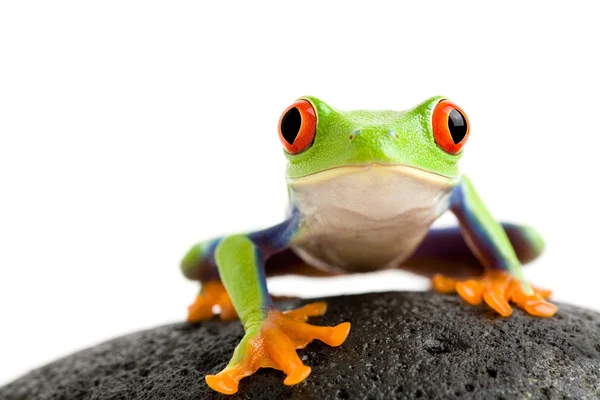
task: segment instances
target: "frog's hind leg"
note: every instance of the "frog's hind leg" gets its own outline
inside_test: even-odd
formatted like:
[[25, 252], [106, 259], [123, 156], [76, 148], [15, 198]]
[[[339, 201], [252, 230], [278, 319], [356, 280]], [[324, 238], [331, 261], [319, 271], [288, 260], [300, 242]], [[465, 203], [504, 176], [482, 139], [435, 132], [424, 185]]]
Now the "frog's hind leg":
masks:
[[[464, 236], [459, 227], [448, 227], [446, 228], [434, 228], [430, 230], [417, 249], [409, 259], [403, 263], [402, 268], [423, 276], [432, 277], [437, 274], [441, 274], [458, 278], [478, 276], [484, 274], [484, 266], [477, 258], [465, 241]], [[501, 225], [509, 239], [519, 261], [523, 264], [529, 263], [539, 257], [544, 248], [544, 240], [535, 229], [528, 226], [509, 223], [502, 223]]]
[[[532, 287], [529, 293], [524, 289], [520, 278], [503, 269], [483, 266], [466, 242], [463, 234], [458, 227], [432, 229], [412, 256], [401, 267], [432, 278], [433, 288], [440, 292], [447, 293], [456, 292], [470, 304], [477, 305], [484, 301], [500, 314], [507, 317], [513, 312], [508, 303], [512, 301], [532, 315], [541, 316], [552, 316], [556, 311], [556, 307], [544, 300], [552, 294], [548, 290]], [[524, 264], [533, 261], [543, 252], [544, 241], [535, 230], [527, 226], [504, 223], [502, 226], [520, 262]]]
[[188, 308], [188, 322], [193, 323], [210, 319], [217, 315], [223, 320], [229, 320], [236, 319], [237, 315], [230, 298], [221, 282], [214, 257], [214, 253], [217, 246], [222, 238], [220, 238], [198, 243], [191, 248], [186, 254], [180, 264], [181, 270], [184, 276], [189, 279], [200, 281], [201, 285], [201, 289], [194, 302]]

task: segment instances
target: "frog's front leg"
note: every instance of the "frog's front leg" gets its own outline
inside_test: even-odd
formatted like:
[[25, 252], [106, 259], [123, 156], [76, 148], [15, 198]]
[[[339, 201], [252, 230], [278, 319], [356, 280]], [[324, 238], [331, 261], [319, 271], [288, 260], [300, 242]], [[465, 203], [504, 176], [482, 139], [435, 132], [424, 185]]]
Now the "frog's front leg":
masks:
[[467, 177], [463, 177], [460, 184], [454, 189], [451, 199], [451, 210], [458, 218], [465, 241], [485, 268], [484, 276], [478, 279], [456, 280], [439, 276], [434, 277], [434, 286], [443, 291], [456, 290], [462, 298], [472, 304], [479, 304], [484, 301], [501, 315], [508, 316], [512, 313], [509, 301], [533, 315], [544, 317], [549, 317], [555, 314], [557, 307], [544, 299], [545, 293], [533, 288], [525, 279], [522, 272], [521, 264], [505, 231], [502, 227], [491, 215], [481, 200], [470, 181]]
[[296, 353], [296, 349], [303, 348], [314, 339], [318, 339], [332, 346], [342, 345], [349, 333], [350, 325], [347, 321], [334, 327], [321, 327], [310, 325], [305, 322], [308, 317], [322, 315], [326, 309], [325, 303], [313, 303], [296, 310], [285, 312], [279, 311], [273, 304], [267, 290], [264, 268], [264, 262], [268, 255], [286, 246], [287, 240], [281, 238], [289, 235], [277, 228], [253, 234], [229, 236], [221, 240], [215, 249], [215, 259], [221, 279], [243, 324], [246, 333], [234, 352], [233, 357], [225, 369], [215, 375], [208, 375], [205, 380], [211, 388], [225, 394], [232, 394], [237, 391], [239, 380], [254, 373], [258, 368], [267, 367], [282, 370], [287, 376], [283, 383], [290, 385], [299, 383], [310, 374], [311, 368], [304, 365]]
[[[210, 319], [217, 315], [223, 320], [231, 320], [237, 317], [234, 307], [228, 294], [220, 279], [218, 268], [215, 259], [215, 250], [223, 238], [220, 237], [197, 243], [186, 253], [180, 264], [181, 271], [186, 278], [200, 282], [201, 288], [193, 304], [188, 307], [188, 322], [194, 323]], [[331, 276], [332, 274], [318, 270], [302, 262], [291, 250], [288, 249], [269, 259], [269, 263], [266, 273], [268, 277], [273, 276], [291, 274], [307, 276]], [[276, 248], [282, 248], [286, 246], [289, 239], [290, 231], [297, 222], [294, 216], [280, 224], [266, 230], [248, 234], [250, 239], [258, 243], [266, 243], [263, 254], [272, 254]]]

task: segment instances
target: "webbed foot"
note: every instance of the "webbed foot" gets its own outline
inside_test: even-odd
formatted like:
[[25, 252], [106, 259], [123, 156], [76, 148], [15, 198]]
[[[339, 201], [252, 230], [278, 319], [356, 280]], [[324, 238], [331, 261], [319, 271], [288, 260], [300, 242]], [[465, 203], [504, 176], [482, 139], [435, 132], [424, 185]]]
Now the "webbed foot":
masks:
[[483, 301], [502, 316], [507, 317], [512, 314], [511, 302], [531, 315], [541, 317], [551, 317], [557, 312], [557, 306], [545, 300], [550, 297], [551, 291], [537, 288], [533, 288], [533, 293], [529, 294], [523, 289], [523, 285], [508, 272], [497, 270], [487, 270], [482, 278], [463, 280], [452, 279], [439, 274], [434, 276], [432, 282], [434, 289], [442, 293], [450, 293], [457, 292], [461, 298], [473, 305], [480, 305]]
[[283, 312], [275, 309], [268, 312], [267, 316], [256, 328], [248, 329], [243, 339], [235, 350], [232, 360], [224, 370], [215, 375], [206, 375], [206, 382], [213, 389], [225, 394], [237, 393], [239, 381], [243, 378], [251, 375], [260, 368], [273, 368], [283, 371], [286, 375], [284, 384], [293, 385], [302, 381], [311, 373], [311, 368], [303, 364], [295, 350], [303, 348], [315, 338], [331, 346], [339, 346], [345, 341], [349, 333], [350, 323], [345, 322], [333, 327], [323, 327], [311, 325], [305, 322], [308, 317], [324, 315], [327, 305], [321, 302], [309, 304], [299, 309]]
[[[187, 322], [194, 323], [211, 319], [216, 315], [219, 315], [221, 320], [233, 320], [238, 318], [230, 298], [221, 282], [216, 281], [202, 283], [202, 291], [197, 297], [194, 303], [188, 307], [188, 313]], [[219, 308], [220, 312], [215, 312], [215, 308]]]

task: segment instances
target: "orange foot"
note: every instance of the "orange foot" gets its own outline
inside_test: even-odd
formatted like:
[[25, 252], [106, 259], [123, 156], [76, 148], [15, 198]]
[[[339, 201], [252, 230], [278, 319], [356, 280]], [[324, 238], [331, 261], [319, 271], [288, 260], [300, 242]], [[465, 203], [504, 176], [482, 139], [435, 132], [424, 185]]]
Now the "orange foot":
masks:
[[326, 310], [326, 304], [322, 302], [308, 304], [300, 309], [283, 312], [276, 310], [269, 311], [267, 317], [258, 327], [249, 329], [235, 351], [231, 361], [227, 367], [218, 374], [206, 376], [206, 382], [213, 389], [224, 394], [232, 394], [237, 392], [239, 381], [243, 378], [251, 375], [260, 368], [273, 368], [283, 371], [286, 375], [284, 384], [293, 385], [302, 381], [311, 373], [311, 368], [303, 364], [297, 354], [295, 349], [301, 349], [316, 338], [331, 346], [340, 346], [348, 336], [351, 323], [345, 322], [333, 327], [322, 327], [311, 325], [305, 322], [309, 316], [322, 316]]
[[[194, 303], [188, 307], [188, 314], [187, 321], [193, 323], [211, 319], [215, 315], [219, 314], [221, 320], [232, 320], [238, 318], [229, 296], [221, 282], [216, 281], [202, 283], [202, 291], [197, 297]], [[221, 312], [215, 312], [216, 305]]]
[[480, 278], [460, 281], [440, 275], [435, 275], [432, 280], [433, 288], [442, 293], [450, 293], [457, 292], [464, 300], [473, 305], [478, 305], [485, 301], [488, 305], [502, 316], [507, 317], [512, 314], [512, 309], [508, 302], [511, 301], [529, 314], [540, 317], [552, 317], [556, 312], [558, 307], [545, 300], [550, 297], [551, 291], [537, 288], [533, 288], [534, 293], [530, 294], [525, 293], [520, 282], [507, 272], [495, 270], [489, 270]]

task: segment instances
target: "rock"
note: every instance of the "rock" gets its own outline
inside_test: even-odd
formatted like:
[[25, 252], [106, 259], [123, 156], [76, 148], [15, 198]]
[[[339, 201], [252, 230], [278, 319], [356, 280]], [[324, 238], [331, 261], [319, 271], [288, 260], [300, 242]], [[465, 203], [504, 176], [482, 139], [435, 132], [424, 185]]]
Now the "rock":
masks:
[[[312, 367], [312, 374], [301, 384], [290, 387], [283, 385], [283, 373], [265, 368], [240, 382], [240, 391], [231, 399], [333, 399], [454, 398], [499, 399], [529, 398], [552, 399], [559, 398], [588, 399], [600, 397], [600, 314], [560, 303], [558, 314], [550, 320], [531, 317], [518, 310], [509, 318], [498, 317], [486, 308], [465, 305], [455, 296], [446, 296], [428, 292], [410, 293], [376, 293], [328, 298], [329, 310], [325, 316], [313, 319], [314, 323], [331, 325], [344, 321], [353, 322], [350, 336], [341, 347], [332, 348], [315, 341], [299, 353], [304, 362]], [[204, 375], [217, 372], [225, 366], [243, 333], [240, 323], [214, 320], [192, 326], [185, 323], [172, 324], [128, 335], [79, 352], [34, 371], [0, 389], [0, 399], [216, 399], [225, 397], [209, 389], [204, 380]], [[309, 300], [290, 300], [284, 306], [296, 306]]]

